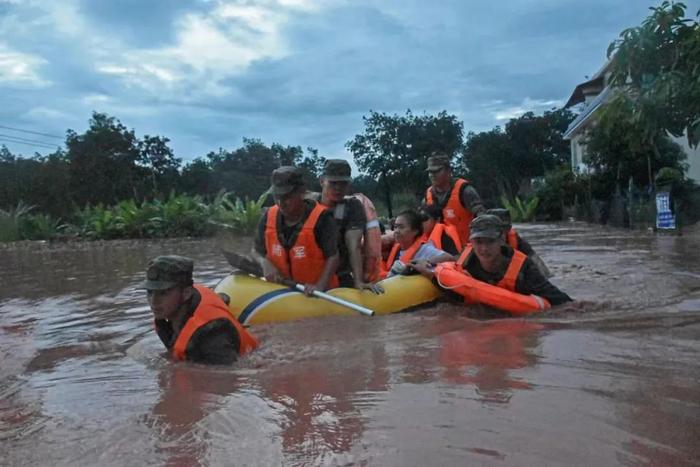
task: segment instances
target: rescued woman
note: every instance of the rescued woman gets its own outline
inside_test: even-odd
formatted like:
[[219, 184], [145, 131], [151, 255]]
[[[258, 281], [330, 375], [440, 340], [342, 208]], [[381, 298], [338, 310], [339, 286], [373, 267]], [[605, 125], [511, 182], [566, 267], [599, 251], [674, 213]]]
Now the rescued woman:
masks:
[[385, 263], [386, 278], [394, 275], [410, 273], [411, 269], [410, 265], [411, 261], [423, 260], [433, 265], [440, 262], [455, 260], [453, 255], [437, 248], [430, 240], [426, 240], [423, 236], [423, 219], [415, 210], [405, 210], [398, 215], [394, 223], [394, 234], [395, 242]]

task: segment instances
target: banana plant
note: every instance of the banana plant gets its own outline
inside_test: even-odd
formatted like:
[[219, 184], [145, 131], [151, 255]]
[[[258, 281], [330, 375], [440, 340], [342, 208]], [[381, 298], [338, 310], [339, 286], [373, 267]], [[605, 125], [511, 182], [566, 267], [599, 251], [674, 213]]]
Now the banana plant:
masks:
[[534, 220], [539, 202], [539, 198], [537, 196], [533, 196], [529, 201], [524, 202], [517, 196], [515, 196], [512, 203], [506, 196], [501, 196], [501, 201], [504, 207], [509, 211], [513, 222], [529, 222]]

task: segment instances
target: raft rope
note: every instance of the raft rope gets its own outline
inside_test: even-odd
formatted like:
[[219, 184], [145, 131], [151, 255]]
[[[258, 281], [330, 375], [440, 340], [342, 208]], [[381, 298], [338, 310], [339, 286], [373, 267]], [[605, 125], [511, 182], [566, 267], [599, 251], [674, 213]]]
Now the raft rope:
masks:
[[445, 285], [441, 283], [440, 278], [440, 272], [436, 273], [435, 276], [438, 284], [442, 289], [447, 290], [451, 290], [455, 289], [459, 287], [467, 287], [463, 284], [458, 284], [454, 286], [450, 287]]

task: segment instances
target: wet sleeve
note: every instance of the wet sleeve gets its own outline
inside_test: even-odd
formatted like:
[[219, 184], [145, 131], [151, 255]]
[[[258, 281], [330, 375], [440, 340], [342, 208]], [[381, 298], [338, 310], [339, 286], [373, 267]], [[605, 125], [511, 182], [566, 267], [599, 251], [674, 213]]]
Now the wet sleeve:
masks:
[[332, 212], [330, 210], [326, 210], [321, 215], [314, 230], [315, 239], [323, 253], [325, 259], [338, 254], [338, 228]]
[[452, 239], [449, 235], [444, 234], [442, 240], [442, 249], [446, 252], [453, 255], [457, 255], [460, 251], [459, 249]]
[[266, 253], [265, 239], [264, 239], [267, 220], [267, 211], [265, 211], [261, 217], [256, 230], [255, 242], [254, 247], [257, 253], [264, 257], [266, 256], [267, 252]]
[[462, 188], [460, 199], [463, 206], [467, 209], [475, 216], [476, 216], [486, 211], [478, 193], [471, 184], [465, 184]]
[[516, 232], [517, 240], [517, 244], [518, 250], [525, 254], [526, 256], [530, 256], [535, 253], [535, 252], [531, 245], [518, 234]]
[[192, 337], [188, 345], [187, 352], [188, 360], [198, 363], [225, 365], [234, 363], [238, 358], [239, 339], [238, 334], [234, 326], [224, 319], [212, 321], [196, 331]]
[[158, 336], [166, 348], [169, 350], [173, 347], [173, 330], [166, 320], [162, 319], [155, 319], [155, 329]]
[[523, 269], [519, 275], [516, 284], [516, 292], [527, 295], [532, 294], [542, 297], [548, 300], [552, 306], [554, 306], [574, 300], [555, 286], [544, 277], [532, 260], [528, 259], [523, 266]]
[[361, 202], [353, 198], [348, 204], [347, 202], [348, 210], [348, 214], [346, 227], [346, 231], [351, 230], [360, 230], [364, 231], [367, 222], [365, 213], [364, 208]]

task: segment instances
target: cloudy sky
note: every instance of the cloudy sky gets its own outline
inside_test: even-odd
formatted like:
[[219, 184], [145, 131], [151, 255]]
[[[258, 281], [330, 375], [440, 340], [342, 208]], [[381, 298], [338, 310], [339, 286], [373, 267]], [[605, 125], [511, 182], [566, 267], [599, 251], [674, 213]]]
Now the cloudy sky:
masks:
[[[242, 137], [261, 138], [264, 142], [317, 147], [323, 156], [347, 157], [343, 144], [363, 129], [362, 117], [370, 110], [402, 114], [408, 107], [416, 113], [447, 110], [463, 120], [466, 131], [488, 129], [526, 111], [539, 112], [565, 103], [574, 87], [604, 64], [606, 47], [624, 28], [640, 24], [653, 0], [517, 0], [485, 1], [461, 0], [241, 0], [0, 0], [0, 141], [16, 153], [51, 152], [44, 147], [25, 144], [40, 140], [55, 146], [68, 128], [83, 132], [93, 110], [113, 115], [137, 133], [168, 136], [178, 157], [189, 160], [221, 147], [232, 149], [241, 146]], [[693, 15], [700, 7], [700, 0], [686, 1]], [[15, 128], [46, 134], [21, 133]]]

